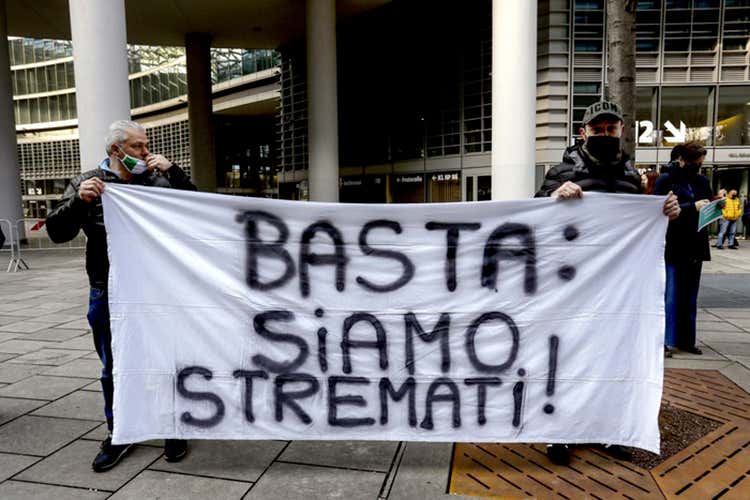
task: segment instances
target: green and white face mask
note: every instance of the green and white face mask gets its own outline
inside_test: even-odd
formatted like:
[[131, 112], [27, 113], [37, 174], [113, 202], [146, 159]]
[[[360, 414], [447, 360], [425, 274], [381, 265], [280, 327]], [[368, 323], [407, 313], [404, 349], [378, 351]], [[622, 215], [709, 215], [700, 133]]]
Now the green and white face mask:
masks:
[[117, 148], [125, 155], [120, 160], [123, 166], [132, 174], [136, 175], [141, 174], [148, 170], [147, 165], [145, 161], [131, 156], [124, 152], [120, 146]]

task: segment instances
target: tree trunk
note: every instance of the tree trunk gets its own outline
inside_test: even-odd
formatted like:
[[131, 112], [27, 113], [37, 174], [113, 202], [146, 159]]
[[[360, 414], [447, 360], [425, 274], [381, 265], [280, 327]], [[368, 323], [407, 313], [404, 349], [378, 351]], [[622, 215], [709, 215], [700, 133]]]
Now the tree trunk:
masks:
[[608, 57], [607, 78], [609, 88], [608, 99], [613, 101], [620, 105], [623, 112], [625, 125], [622, 143], [623, 150], [634, 159], [635, 152], [635, 139], [636, 133], [634, 125], [636, 98], [635, 27], [637, 0], [606, 0], [607, 44]]

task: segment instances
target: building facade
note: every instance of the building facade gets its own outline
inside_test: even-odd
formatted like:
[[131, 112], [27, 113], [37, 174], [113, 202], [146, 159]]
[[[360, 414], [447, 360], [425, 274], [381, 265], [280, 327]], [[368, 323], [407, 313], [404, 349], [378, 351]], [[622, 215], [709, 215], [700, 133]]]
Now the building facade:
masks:
[[[18, 163], [20, 167], [24, 218], [44, 218], [60, 198], [70, 178], [81, 172], [72, 43], [68, 41], [12, 37], [8, 40], [17, 138]], [[279, 55], [274, 50], [211, 49], [211, 76], [214, 100], [214, 125], [219, 132], [217, 144], [217, 184], [219, 192], [276, 197], [278, 193], [275, 170], [273, 122], [278, 93], [274, 92], [278, 79]], [[191, 162], [187, 108], [187, 82], [185, 49], [181, 47], [158, 47], [129, 45], [128, 58], [131, 116], [146, 127], [151, 141], [151, 149], [174, 161], [190, 172]], [[242, 99], [248, 95], [259, 97], [264, 106], [258, 109], [249, 109]], [[237, 129], [242, 129], [243, 135], [238, 137]], [[102, 144], [102, 159], [106, 155]]]
[[[492, 147], [493, 104], [492, 99], [492, 1], [430, 2], [423, 0], [395, 0], [337, 24], [339, 199], [346, 202], [427, 202], [488, 200], [492, 198], [491, 155], [509, 155]], [[668, 161], [671, 148], [680, 141], [697, 140], [709, 150], [704, 167], [716, 187], [735, 187], [747, 198], [750, 156], [750, 0], [640, 0], [637, 15], [637, 167], [643, 170], [656, 169]], [[309, 198], [308, 59], [304, 37], [293, 37], [274, 50], [212, 49], [213, 106], [216, 135], [218, 191], [226, 193], [299, 199]], [[606, 65], [606, 16], [603, 0], [539, 0], [536, 56], [527, 63], [536, 65], [536, 162], [532, 167], [538, 184], [547, 169], [560, 160], [565, 149], [575, 141], [584, 108], [607, 96]], [[68, 179], [79, 171], [74, 87], [70, 41], [10, 39], [18, 151], [27, 216], [44, 216]], [[186, 107], [185, 53], [183, 48], [128, 46], [131, 114], [149, 128], [154, 148], [189, 169], [191, 165]], [[518, 71], [518, 67], [496, 68], [496, 79]], [[517, 118], [500, 114], [510, 127]]]
[[[491, 199], [491, 128], [491, 1], [462, 3], [459, 10], [452, 4], [397, 0], [340, 28], [339, 62], [343, 68], [339, 76], [341, 201], [379, 202], [466, 201]], [[750, 0], [641, 0], [637, 7], [637, 165], [640, 170], [655, 169], [668, 162], [671, 148], [681, 141], [696, 140], [708, 148], [705, 170], [717, 187], [735, 187], [747, 198], [750, 163]], [[607, 96], [605, 0], [540, 0], [537, 51], [536, 175], [538, 182], [546, 169], [560, 161], [565, 148], [575, 142], [585, 107]], [[281, 48], [282, 66], [278, 152], [281, 163], [281, 192], [293, 197], [305, 197], [306, 121], [304, 50], [295, 44]]]

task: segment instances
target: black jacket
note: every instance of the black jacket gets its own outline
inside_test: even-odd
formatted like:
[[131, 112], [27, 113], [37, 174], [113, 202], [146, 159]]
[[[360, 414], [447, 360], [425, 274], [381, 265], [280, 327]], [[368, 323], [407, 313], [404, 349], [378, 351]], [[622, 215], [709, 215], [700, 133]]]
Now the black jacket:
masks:
[[595, 163], [587, 154], [579, 144], [566, 149], [561, 163], [548, 171], [543, 183], [535, 197], [547, 197], [567, 181], [571, 181], [579, 185], [583, 191], [590, 191], [637, 194], [641, 192], [640, 176], [633, 166], [632, 160], [623, 152], [619, 161], [610, 165], [603, 165]]
[[106, 235], [103, 217], [102, 201], [100, 197], [91, 203], [86, 203], [79, 197], [78, 192], [81, 183], [89, 178], [97, 177], [108, 183], [130, 184], [188, 190], [197, 190], [182, 169], [174, 163], [166, 173], [148, 173], [134, 176], [128, 183], [111, 172], [100, 168], [88, 171], [72, 179], [63, 196], [62, 203], [49, 214], [46, 220], [46, 226], [49, 237], [54, 243], [63, 243], [74, 239], [82, 228], [87, 238], [86, 247], [86, 269], [91, 287], [106, 289], [107, 285], [109, 265]]
[[666, 238], [665, 260], [669, 262], [710, 261], [710, 255], [708, 234], [707, 227], [698, 232], [698, 212], [695, 207], [695, 202], [703, 199], [710, 200], [713, 195], [709, 180], [704, 176], [697, 174], [691, 174], [677, 163], [673, 161], [662, 170], [662, 175], [657, 179], [654, 189], [654, 194], [665, 195], [671, 191], [677, 196], [681, 211], [680, 216], [676, 219], [669, 222]]

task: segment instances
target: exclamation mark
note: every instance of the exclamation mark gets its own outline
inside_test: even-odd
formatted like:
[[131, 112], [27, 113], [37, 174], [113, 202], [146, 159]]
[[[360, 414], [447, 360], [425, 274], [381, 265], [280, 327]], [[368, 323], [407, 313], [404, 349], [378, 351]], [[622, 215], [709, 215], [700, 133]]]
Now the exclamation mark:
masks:
[[[555, 382], [557, 363], [557, 358], [559, 342], [559, 337], [554, 335], [549, 337], [549, 347], [550, 351], [549, 355], [548, 378], [546, 390], [546, 394], [549, 398], [555, 393]], [[552, 414], [555, 409], [553, 405], [548, 403], [544, 406], [543, 411], [548, 414]]]

